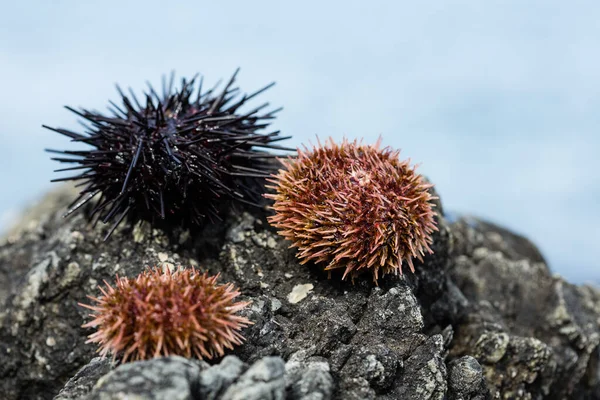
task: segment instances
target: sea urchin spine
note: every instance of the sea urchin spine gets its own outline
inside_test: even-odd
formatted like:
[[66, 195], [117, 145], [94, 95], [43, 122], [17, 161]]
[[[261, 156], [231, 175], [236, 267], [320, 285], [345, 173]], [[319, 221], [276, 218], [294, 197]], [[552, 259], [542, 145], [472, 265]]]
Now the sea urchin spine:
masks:
[[99, 197], [88, 217], [105, 223], [112, 222], [107, 238], [126, 216], [134, 220], [145, 220], [155, 223], [165, 219], [170, 223], [200, 225], [207, 215], [218, 219], [229, 200], [255, 204], [264, 191], [264, 179], [276, 170], [268, 159], [275, 156], [262, 149], [289, 150], [274, 143], [286, 138], [278, 136], [278, 132], [258, 133], [266, 127], [279, 109], [260, 114], [268, 102], [248, 111], [240, 111], [250, 100], [274, 84], [269, 85], [253, 93], [239, 96], [240, 90], [233, 86], [237, 71], [222, 90], [217, 92], [215, 88], [203, 91], [201, 78], [195, 91], [196, 77], [188, 81], [183, 78], [179, 89], [173, 89], [173, 74], [168, 85], [163, 79], [163, 89], [160, 95], [149, 84], [143, 106], [130, 88], [128, 96], [117, 86], [123, 107], [111, 102], [110, 115], [84, 109], [66, 108], [84, 119], [85, 133], [78, 133], [65, 129], [45, 127], [79, 142], [92, 146], [92, 150], [78, 151], [47, 150], [62, 155], [53, 159], [57, 161], [77, 165], [56, 171], [84, 171], [77, 175], [58, 179], [53, 181], [78, 181], [83, 188], [79, 197], [70, 205], [67, 216], [94, 198]]
[[105, 281], [106, 288], [100, 288], [102, 295], [98, 298], [87, 296], [94, 301], [95, 305], [79, 304], [91, 310], [93, 320], [83, 325], [85, 328], [96, 327], [97, 331], [89, 336], [87, 343], [99, 343], [99, 352], [102, 357], [112, 352], [114, 358], [120, 355], [122, 362], [140, 360], [161, 356], [178, 355], [186, 357], [211, 358], [224, 355], [224, 351], [242, 343], [244, 339], [238, 331], [252, 323], [248, 319], [234, 314], [247, 306], [250, 302], [233, 302], [240, 293], [231, 284], [221, 285], [216, 284], [218, 276], [209, 277], [206, 273], [201, 274], [193, 268], [162, 272], [158, 269], [146, 270], [135, 279], [117, 278], [115, 288]]
[[337, 145], [331, 138], [325, 146], [319, 144], [312, 149], [298, 150], [298, 158], [282, 160], [284, 167], [270, 180], [276, 193], [265, 196], [273, 200], [274, 215], [269, 218], [269, 222], [298, 249], [297, 256], [303, 264], [309, 261], [326, 264], [325, 270], [344, 269], [343, 278], [355, 276], [365, 270], [371, 271], [376, 282], [380, 275], [402, 273], [402, 266], [405, 262], [414, 273], [413, 258], [421, 260], [426, 251], [431, 253], [432, 233], [436, 229], [430, 187], [407, 161], [400, 161], [398, 151], [380, 147], [380, 140], [373, 146], [363, 145], [357, 141], [349, 142], [345, 140]]

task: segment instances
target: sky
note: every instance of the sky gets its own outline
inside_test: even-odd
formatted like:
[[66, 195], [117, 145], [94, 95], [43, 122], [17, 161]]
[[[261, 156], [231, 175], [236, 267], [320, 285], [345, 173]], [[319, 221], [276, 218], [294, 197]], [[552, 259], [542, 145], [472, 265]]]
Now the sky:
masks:
[[162, 75], [175, 69], [179, 77], [201, 73], [209, 83], [228, 76], [239, 66], [238, 84], [248, 93], [274, 80], [278, 84], [261, 97], [275, 106], [285, 106], [273, 126], [293, 138], [286, 143], [294, 147], [319, 137], [361, 137], [372, 143], [381, 135], [384, 144], [402, 150], [436, 186], [446, 210], [475, 215], [507, 227], [532, 239], [540, 248], [553, 270], [574, 282], [600, 282], [600, 57], [598, 50], [600, 3], [596, 1], [441, 1], [430, 2], [398, 1], [239, 1], [221, 2], [189, 1], [92, 1], [4, 1], [0, 18], [0, 149], [0, 230], [7, 228], [21, 209], [52, 188], [53, 169], [61, 167], [51, 161], [43, 148], [73, 148], [66, 138], [40, 127], [44, 124], [78, 130], [77, 119], [63, 105], [105, 110], [109, 99], [118, 100], [113, 84], [143, 90], [146, 80], [159, 84]]

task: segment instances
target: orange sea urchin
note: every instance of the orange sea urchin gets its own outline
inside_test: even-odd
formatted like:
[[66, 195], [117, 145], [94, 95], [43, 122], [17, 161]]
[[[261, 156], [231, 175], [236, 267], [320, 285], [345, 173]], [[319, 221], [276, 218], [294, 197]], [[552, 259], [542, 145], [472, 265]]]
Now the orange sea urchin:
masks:
[[252, 323], [245, 318], [234, 314], [248, 305], [248, 302], [236, 302], [232, 300], [240, 294], [231, 284], [221, 285], [216, 284], [218, 276], [209, 277], [206, 273], [201, 274], [193, 268], [163, 272], [158, 269], [144, 271], [136, 279], [117, 278], [115, 289], [105, 281], [106, 288], [99, 288], [103, 295], [97, 298], [87, 296], [97, 304], [93, 305], [79, 304], [93, 311], [90, 315], [93, 319], [82, 327], [97, 327], [97, 331], [88, 337], [88, 343], [98, 343], [101, 357], [112, 352], [114, 358], [122, 355], [122, 361], [139, 360], [168, 355], [180, 355], [185, 357], [210, 358], [223, 355], [225, 348], [232, 349], [234, 345], [239, 345], [244, 339], [238, 331]]
[[421, 260], [426, 251], [431, 253], [432, 232], [437, 229], [434, 219], [432, 197], [428, 190], [432, 185], [425, 182], [408, 161], [399, 161], [399, 152], [388, 148], [380, 148], [380, 140], [374, 145], [364, 145], [356, 140], [352, 142], [345, 140], [338, 145], [331, 138], [325, 146], [319, 144], [312, 149], [298, 150], [298, 158], [282, 160], [286, 169], [281, 169], [271, 182], [277, 193], [265, 195], [275, 201], [273, 207], [276, 214], [268, 218], [270, 223], [299, 250], [297, 256], [303, 264], [309, 261], [326, 264], [325, 270], [344, 268], [344, 280], [348, 275], [352, 278], [364, 270], [372, 271], [375, 282], [381, 274], [402, 273], [402, 265], [405, 261], [414, 273], [413, 258]]

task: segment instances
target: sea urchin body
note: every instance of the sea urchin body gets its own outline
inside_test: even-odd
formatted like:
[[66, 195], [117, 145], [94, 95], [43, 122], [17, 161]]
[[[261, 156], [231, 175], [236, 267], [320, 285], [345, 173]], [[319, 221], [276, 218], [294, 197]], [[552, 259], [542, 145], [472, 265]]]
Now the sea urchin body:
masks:
[[368, 270], [372, 272], [375, 282], [381, 274], [402, 273], [402, 266], [404, 262], [414, 271], [413, 258], [421, 260], [426, 251], [431, 253], [432, 233], [436, 228], [429, 189], [432, 185], [425, 182], [406, 161], [399, 161], [399, 152], [386, 147], [381, 150], [379, 140], [375, 146], [362, 145], [359, 141], [336, 143], [331, 139], [324, 147], [320, 144], [312, 149], [298, 150], [298, 158], [283, 160], [284, 167], [271, 181], [276, 192], [265, 196], [274, 200], [273, 208], [276, 213], [268, 219], [285, 238], [291, 240], [293, 246], [298, 248], [297, 256], [303, 264], [309, 261], [326, 264], [325, 270], [344, 269], [344, 277], [354, 278], [358, 273]]
[[140, 360], [161, 356], [178, 355], [186, 357], [211, 358], [224, 355], [224, 351], [242, 343], [243, 339], [238, 330], [251, 324], [246, 318], [234, 314], [247, 306], [249, 302], [234, 302], [234, 298], [240, 294], [231, 284], [221, 285], [216, 284], [217, 276], [210, 277], [206, 274], [201, 274], [193, 268], [180, 270], [162, 272], [158, 269], [147, 270], [134, 279], [122, 278], [117, 277], [116, 288], [105, 282], [106, 288], [100, 288], [102, 295], [97, 298], [89, 296], [95, 303], [94, 305], [79, 304], [93, 311], [90, 316], [94, 319], [82, 327], [96, 327], [97, 331], [89, 336], [88, 343], [98, 343], [101, 357], [112, 352], [113, 358], [122, 357], [122, 362]]
[[165, 81], [160, 96], [150, 85], [142, 105], [130, 88], [128, 96], [117, 86], [123, 107], [111, 102], [110, 116], [95, 111], [68, 109], [84, 119], [85, 133], [78, 133], [65, 129], [45, 127], [94, 148], [86, 151], [66, 151], [48, 150], [62, 155], [53, 160], [76, 165], [56, 171], [83, 171], [77, 175], [53, 180], [56, 181], [76, 181], [84, 188], [68, 210], [69, 215], [94, 198], [99, 198], [89, 215], [93, 219], [113, 223], [107, 238], [126, 216], [134, 220], [145, 220], [155, 223], [165, 220], [170, 223], [188, 225], [201, 225], [206, 216], [219, 218], [224, 206], [232, 200], [248, 203], [256, 202], [263, 193], [264, 178], [275, 170], [267, 159], [274, 156], [263, 149], [286, 149], [274, 143], [285, 138], [278, 136], [278, 132], [261, 133], [278, 110], [260, 113], [267, 103], [248, 111], [240, 111], [252, 98], [269, 88], [272, 84], [252, 94], [239, 95], [239, 89], [233, 86], [237, 71], [222, 90], [203, 90], [201, 79], [196, 91], [196, 77], [188, 81], [183, 78], [180, 89], [173, 89], [173, 75], [168, 85]]

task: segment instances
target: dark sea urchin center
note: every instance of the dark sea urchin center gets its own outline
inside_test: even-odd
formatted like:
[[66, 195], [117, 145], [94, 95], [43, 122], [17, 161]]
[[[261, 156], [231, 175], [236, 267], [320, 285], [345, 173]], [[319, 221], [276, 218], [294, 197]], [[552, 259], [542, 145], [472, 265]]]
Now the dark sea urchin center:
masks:
[[63, 129], [47, 128], [94, 147], [86, 151], [52, 151], [68, 156], [55, 158], [59, 162], [79, 164], [74, 167], [61, 169], [56, 171], [83, 170], [82, 174], [53, 181], [78, 180], [84, 189], [68, 211], [67, 216], [95, 197], [99, 197], [88, 217], [106, 222], [114, 221], [107, 238], [127, 215], [134, 220], [146, 220], [154, 223], [161, 220], [183, 225], [201, 225], [206, 217], [218, 218], [231, 200], [252, 204], [258, 200], [263, 191], [263, 180], [276, 168], [270, 159], [275, 156], [258, 148], [289, 150], [273, 143], [286, 138], [277, 136], [279, 132], [261, 133], [279, 109], [263, 114], [258, 114], [268, 103], [246, 112], [239, 111], [250, 99], [269, 88], [272, 84], [252, 94], [239, 96], [239, 89], [232, 87], [237, 71], [223, 90], [216, 93], [216, 87], [207, 91], [202, 91], [202, 78], [196, 91], [196, 77], [189, 81], [183, 79], [179, 90], [173, 90], [173, 75], [168, 86], [163, 82], [163, 93], [159, 96], [150, 85], [143, 107], [131, 90], [129, 97], [117, 86], [123, 103], [122, 108], [111, 102], [110, 117], [94, 111], [70, 109], [86, 121], [86, 131], [82, 134]]

